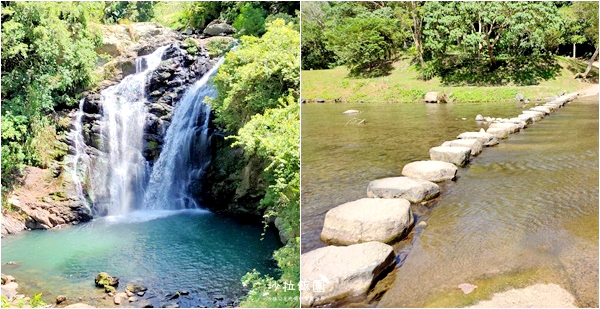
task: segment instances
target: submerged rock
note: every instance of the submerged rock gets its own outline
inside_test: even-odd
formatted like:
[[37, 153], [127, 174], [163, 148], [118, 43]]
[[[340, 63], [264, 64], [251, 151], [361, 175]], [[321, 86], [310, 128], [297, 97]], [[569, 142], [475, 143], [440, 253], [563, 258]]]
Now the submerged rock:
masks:
[[402, 175], [408, 177], [415, 179], [419, 179], [434, 182], [441, 182], [447, 180], [453, 180], [456, 176], [458, 168], [453, 164], [447, 162], [427, 160], [428, 161], [418, 161], [410, 163], [404, 166], [402, 170]]
[[398, 239], [414, 222], [413, 215], [410, 209], [410, 202], [404, 199], [376, 199], [365, 198], [355, 201], [346, 203], [329, 210], [326, 214], [321, 236], [321, 240], [328, 244], [347, 245], [372, 241], [378, 241], [386, 243]]
[[382, 198], [404, 198], [411, 202], [415, 203], [431, 199], [439, 195], [440, 191], [439, 186], [432, 182], [424, 180], [408, 178], [409, 177], [391, 177], [375, 180], [370, 182], [367, 189], [367, 196], [371, 198], [375, 197]]
[[379, 242], [369, 242], [345, 247], [331, 246], [317, 249], [301, 255], [301, 277], [303, 281], [308, 282], [310, 288], [301, 292], [301, 306], [307, 307], [324, 305], [344, 298], [364, 296], [382, 273], [395, 263], [395, 255], [392, 246]]

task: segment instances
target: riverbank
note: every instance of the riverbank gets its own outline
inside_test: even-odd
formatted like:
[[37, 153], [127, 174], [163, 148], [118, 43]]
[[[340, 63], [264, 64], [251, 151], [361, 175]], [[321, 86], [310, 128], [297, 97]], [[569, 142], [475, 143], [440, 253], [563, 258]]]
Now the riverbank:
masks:
[[[458, 102], [494, 102], [515, 99], [516, 94], [521, 93], [526, 98], [532, 100], [549, 98], [562, 92], [579, 92], [590, 87], [591, 84], [572, 77], [578, 72], [583, 72], [587, 64], [580, 60], [561, 57], [557, 57], [562, 68], [555, 79], [544, 81], [537, 85], [529, 86], [522, 86], [510, 85], [494, 87], [468, 86], [453, 86], [443, 85], [438, 77], [427, 81], [418, 79], [419, 72], [410, 63], [408, 59], [401, 59], [393, 64], [394, 68], [390, 75], [376, 78], [354, 78], [348, 77], [348, 70], [342, 66], [327, 70], [316, 70], [302, 71], [302, 97], [310, 102], [319, 99], [330, 101], [338, 100], [342, 102], [354, 101], [377, 102], [420, 102], [424, 97], [425, 93], [432, 91], [441, 92], [448, 94], [452, 93], [452, 98]], [[592, 80], [598, 80], [598, 67], [593, 67], [591, 72]]]

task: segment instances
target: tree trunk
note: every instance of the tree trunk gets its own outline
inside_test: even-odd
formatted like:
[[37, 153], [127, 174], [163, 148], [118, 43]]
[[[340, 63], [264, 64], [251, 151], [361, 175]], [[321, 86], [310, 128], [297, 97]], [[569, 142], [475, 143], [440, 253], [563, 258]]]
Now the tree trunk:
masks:
[[597, 47], [594, 53], [590, 59], [588, 63], [587, 69], [586, 70], [581, 76], [582, 78], [586, 78], [590, 71], [591, 71], [592, 65], [595, 59], [598, 55], [599, 50], [600, 46], [598, 47]]
[[576, 57], [576, 45], [577, 44], [573, 43], [573, 53], [572, 58], [575, 59]]
[[421, 38], [422, 26], [422, 21], [417, 7], [417, 3], [411, 0], [410, 7], [411, 14], [413, 21], [413, 38], [418, 55], [421, 68], [425, 67], [423, 55]]

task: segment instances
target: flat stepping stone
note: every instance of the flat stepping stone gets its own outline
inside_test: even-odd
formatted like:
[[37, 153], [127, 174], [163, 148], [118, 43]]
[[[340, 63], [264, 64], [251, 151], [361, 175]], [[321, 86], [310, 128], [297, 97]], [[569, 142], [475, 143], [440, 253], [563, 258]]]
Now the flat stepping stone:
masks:
[[431, 160], [442, 161], [451, 163], [461, 167], [465, 166], [469, 161], [470, 157], [471, 149], [467, 147], [457, 147], [440, 146], [431, 148], [429, 152]]
[[454, 164], [442, 161], [426, 160], [428, 161], [418, 161], [410, 163], [404, 166], [402, 171], [402, 175], [410, 178], [417, 179], [425, 180], [433, 182], [442, 182], [448, 180], [454, 180], [458, 169]]
[[517, 118], [523, 121], [528, 125], [535, 123], [533, 122], [535, 121], [533, 116], [531, 115], [521, 114], [517, 116]]
[[547, 115], [548, 115], [552, 112], [550, 108], [542, 106], [536, 106], [538, 107], [534, 107], [528, 110], [533, 111], [537, 111], [545, 113]]
[[481, 132], [466, 132], [462, 133], [457, 136], [457, 139], [477, 139], [481, 141], [483, 145], [487, 147], [492, 146], [498, 144], [498, 140], [494, 135], [487, 133], [485, 131]]
[[347, 110], [343, 112], [344, 115], [348, 115], [357, 114], [361, 112], [357, 110], [356, 110]]
[[414, 220], [413, 215], [410, 209], [410, 201], [403, 199], [395, 199], [364, 198], [358, 200], [346, 203], [336, 207], [326, 212], [323, 228], [321, 235], [321, 240], [327, 244], [340, 245], [348, 245], [372, 241], [377, 241], [385, 243], [389, 243], [397, 239], [413, 224]]
[[486, 132], [494, 135], [496, 138], [501, 139], [507, 138], [510, 132], [508, 128], [494, 127], [490, 127], [492, 128], [488, 128]]
[[391, 177], [389, 178], [379, 179], [370, 182], [367, 189], [367, 196], [370, 198], [386, 198], [390, 199], [397, 198], [403, 198], [413, 203], [417, 203], [422, 201], [431, 199], [439, 195], [440, 191], [439, 186], [432, 182], [418, 179], [414, 179], [407, 177]]
[[456, 139], [458, 140], [446, 141], [440, 146], [457, 147], [467, 147], [471, 149], [470, 155], [472, 156], [476, 156], [480, 153], [481, 153], [483, 147], [483, 143], [477, 139]]
[[520, 130], [520, 126], [516, 124], [512, 123], [498, 122], [494, 123], [493, 123], [488, 127], [491, 128], [506, 128], [509, 132], [509, 134], [518, 132]]
[[504, 122], [508, 123], [512, 123], [518, 125], [520, 129], [528, 128], [526, 127], [528, 126], [527, 122], [519, 118], [511, 118], [503, 121]]
[[302, 291], [301, 296], [301, 306], [306, 308], [328, 304], [345, 298], [365, 296], [376, 281], [380, 274], [395, 264], [395, 255], [392, 246], [378, 242], [368, 242], [344, 247], [330, 246], [314, 250], [301, 255], [301, 266], [300, 276], [303, 282], [307, 282], [309, 288]]
[[522, 114], [525, 115], [533, 117], [534, 121], [536, 122], [541, 120], [545, 115], [545, 113], [537, 111], [533, 111], [529, 110], [527, 111], [523, 111]]

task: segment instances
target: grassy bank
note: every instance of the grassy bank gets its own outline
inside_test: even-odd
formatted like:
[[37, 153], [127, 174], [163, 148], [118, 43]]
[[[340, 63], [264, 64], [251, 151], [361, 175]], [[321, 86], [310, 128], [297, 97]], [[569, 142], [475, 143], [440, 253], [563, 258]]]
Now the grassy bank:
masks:
[[[328, 70], [316, 70], [302, 71], [302, 97], [308, 100], [319, 98], [329, 101], [340, 98], [344, 101], [359, 101], [414, 102], [422, 100], [426, 92], [433, 91], [452, 93], [452, 97], [459, 102], [490, 102], [502, 100], [513, 100], [518, 92], [522, 94], [528, 99], [542, 99], [556, 94], [562, 91], [571, 92], [587, 88], [591, 84], [573, 78], [576, 72], [584, 72], [587, 62], [561, 57], [557, 57], [558, 61], [562, 68], [555, 79], [544, 81], [537, 85], [531, 86], [519, 86], [513, 85], [488, 87], [474, 86], [453, 86], [443, 85], [437, 77], [425, 82], [417, 78], [419, 74], [416, 68], [410, 65], [409, 59], [401, 59], [393, 64], [394, 68], [389, 76], [373, 78], [356, 78], [348, 77], [348, 71], [344, 66]], [[598, 80], [598, 68], [594, 67], [591, 74], [592, 79]]]

